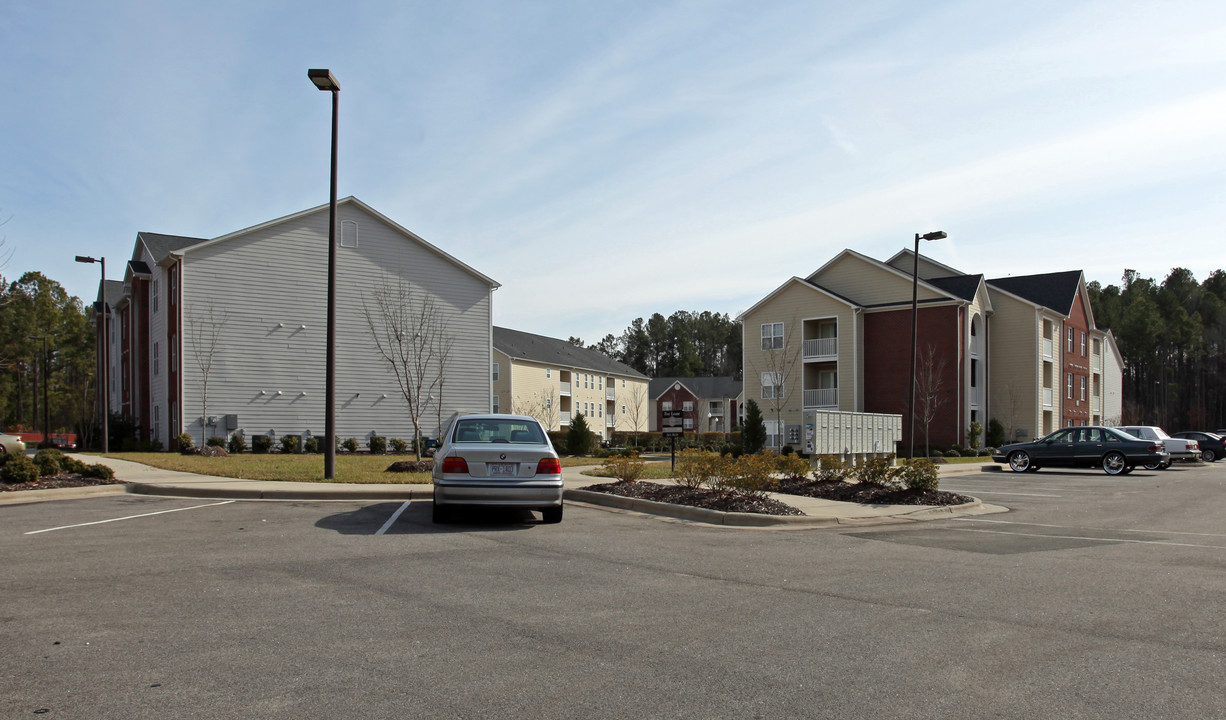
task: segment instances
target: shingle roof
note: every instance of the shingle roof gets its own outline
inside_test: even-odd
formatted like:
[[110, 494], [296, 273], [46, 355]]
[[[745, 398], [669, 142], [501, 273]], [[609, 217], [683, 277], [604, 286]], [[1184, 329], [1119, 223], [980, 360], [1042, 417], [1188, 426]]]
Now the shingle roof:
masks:
[[687, 388], [698, 398], [735, 398], [742, 392], [742, 381], [738, 380], [731, 376], [720, 376], [718, 377], [665, 377], [652, 379], [649, 384], [649, 398], [656, 399], [675, 383], [679, 382]]
[[983, 279], [983, 274], [977, 275], [966, 275], [926, 279], [927, 283], [964, 300], [973, 301], [980, 283]]
[[[207, 239], [168, 235], [146, 232], [138, 232], [138, 241], [143, 241], [152, 256], [155, 263], [161, 262], [169, 253], [205, 241]], [[133, 259], [138, 259], [138, 255], [134, 254]]]
[[117, 280], [106, 280], [105, 291], [105, 301], [109, 307], [113, 307], [124, 297], [124, 282]]
[[1065, 315], [1070, 313], [1077, 293], [1082, 275], [1080, 270], [1010, 277], [986, 280], [988, 284]]
[[566, 341], [548, 337], [495, 326], [493, 330], [493, 344], [495, 348], [513, 358], [527, 360], [565, 367], [579, 368], [600, 372], [642, 378], [646, 376], [629, 366], [606, 356], [598, 351], [578, 347]]

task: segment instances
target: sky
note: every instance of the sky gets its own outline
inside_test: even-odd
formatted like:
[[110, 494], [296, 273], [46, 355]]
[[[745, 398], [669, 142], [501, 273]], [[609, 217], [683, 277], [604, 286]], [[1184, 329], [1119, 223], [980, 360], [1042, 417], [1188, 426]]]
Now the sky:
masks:
[[226, 0], [204, 3], [173, 0], [6, 0], [0, 14], [0, 233], [7, 280], [36, 269], [87, 301], [95, 296], [100, 268], [73, 262], [76, 255], [106, 256], [109, 278], [118, 280], [139, 231], [213, 238], [328, 202], [330, 100], [306, 79], [307, 68], [330, 68], [340, 83], [339, 195], [355, 197], [501, 284], [494, 296], [494, 324], [592, 344], [651, 314], [709, 310], [736, 316], [793, 276], [807, 276], [846, 247], [883, 261], [912, 244], [916, 233], [944, 230], [949, 238], [924, 244], [920, 252], [959, 270], [994, 277], [1082, 269], [1088, 281], [1119, 285], [1125, 267], [1160, 281], [1174, 267], [1189, 268], [1199, 281], [1223, 266], [1226, 219], [1226, 4], [1218, 0], [969, 0], [563, 2]]

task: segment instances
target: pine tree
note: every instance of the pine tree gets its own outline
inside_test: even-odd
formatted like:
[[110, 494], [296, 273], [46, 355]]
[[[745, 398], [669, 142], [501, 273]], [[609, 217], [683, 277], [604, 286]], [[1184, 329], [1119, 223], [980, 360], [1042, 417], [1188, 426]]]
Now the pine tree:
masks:
[[746, 414], [744, 424], [742, 428], [742, 443], [745, 454], [755, 454], [762, 450], [766, 442], [766, 431], [761, 411], [754, 399], [749, 399], [746, 404]]
[[576, 456], [585, 456], [589, 454], [592, 442], [592, 435], [588, 428], [584, 415], [577, 412], [572, 419], [567, 435], [567, 446], [570, 454]]

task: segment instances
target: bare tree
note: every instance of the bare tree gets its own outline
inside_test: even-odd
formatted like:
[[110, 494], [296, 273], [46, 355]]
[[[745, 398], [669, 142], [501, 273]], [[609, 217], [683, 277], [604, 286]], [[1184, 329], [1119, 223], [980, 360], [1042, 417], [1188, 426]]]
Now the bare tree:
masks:
[[219, 315], [211, 302], [204, 311], [188, 310], [188, 322], [194, 359], [200, 372], [202, 396], [202, 415], [201, 420], [202, 428], [201, 447], [207, 443], [208, 435], [208, 385], [220, 338], [228, 321], [228, 313], [223, 310]]
[[454, 343], [443, 311], [432, 294], [424, 290], [414, 290], [403, 277], [398, 276], [395, 286], [390, 286], [385, 279], [380, 289], [372, 292], [373, 308], [363, 300], [363, 311], [376, 350], [394, 375], [407, 405], [413, 426], [417, 458], [421, 460], [421, 421], [431, 401], [430, 396], [437, 391], [440, 419], [442, 402], [441, 389], [446, 372], [445, 363]]
[[783, 340], [777, 348], [774, 343], [769, 347], [764, 347], [764, 370], [762, 374], [763, 399], [775, 416], [776, 429], [779, 446], [783, 446], [784, 430], [781, 413], [789, 406], [789, 399], [794, 399], [798, 393], [796, 371], [801, 354], [800, 324], [793, 318], [785, 324], [785, 332]]
[[936, 418], [939, 408], [947, 402], [949, 396], [944, 390], [944, 374], [946, 363], [944, 355], [937, 357], [936, 347], [930, 344], [919, 356], [916, 377], [916, 396], [915, 417], [922, 423], [925, 437], [925, 456], [929, 456], [929, 430], [931, 422]]
[[637, 433], [645, 430], [644, 425], [648, 419], [648, 406], [647, 387], [642, 384], [635, 384], [630, 392], [630, 403], [627, 409], [627, 413], [633, 432], [634, 443], [637, 447]]
[[560, 413], [558, 392], [556, 387], [552, 384], [546, 389], [535, 393], [528, 399], [517, 397], [513, 400], [511, 411], [533, 417], [540, 421], [547, 431], [553, 431], [558, 422]]

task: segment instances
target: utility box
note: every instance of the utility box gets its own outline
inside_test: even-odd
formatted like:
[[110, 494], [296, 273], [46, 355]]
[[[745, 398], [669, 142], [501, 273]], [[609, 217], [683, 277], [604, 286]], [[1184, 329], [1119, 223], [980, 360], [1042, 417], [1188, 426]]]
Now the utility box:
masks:
[[812, 455], [837, 455], [845, 460], [860, 461], [873, 457], [882, 457], [893, 454], [902, 437], [902, 415], [832, 411], [808, 410], [804, 412], [804, 451]]
[[237, 430], [238, 426], [237, 414], [226, 414], [224, 416], [225, 430], [230, 431]]

